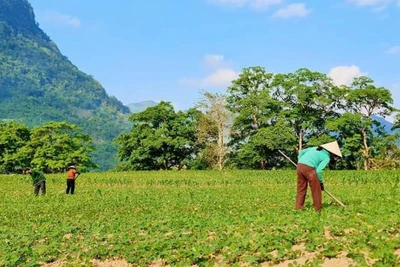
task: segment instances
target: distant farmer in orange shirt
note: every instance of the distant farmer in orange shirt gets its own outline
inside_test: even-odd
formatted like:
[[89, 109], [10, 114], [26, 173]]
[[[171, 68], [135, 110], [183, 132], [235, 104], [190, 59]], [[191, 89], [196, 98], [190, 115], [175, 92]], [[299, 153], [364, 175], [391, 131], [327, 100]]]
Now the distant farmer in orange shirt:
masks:
[[74, 194], [75, 186], [75, 180], [78, 176], [80, 174], [76, 169], [74, 166], [69, 166], [67, 169], [67, 185], [66, 194], [70, 194], [68, 193]]

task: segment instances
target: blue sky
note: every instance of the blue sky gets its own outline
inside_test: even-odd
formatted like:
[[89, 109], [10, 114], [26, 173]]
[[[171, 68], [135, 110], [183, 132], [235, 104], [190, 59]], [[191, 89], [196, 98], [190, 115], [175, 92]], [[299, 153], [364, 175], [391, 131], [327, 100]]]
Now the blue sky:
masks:
[[133, 0], [101, 1], [83, 0], [30, 0], [41, 28], [55, 41], [62, 53], [83, 71], [95, 77], [105, 88], [109, 95], [115, 96], [125, 104], [149, 100], [172, 102], [177, 109], [185, 109], [193, 106], [200, 98], [200, 88], [212, 92], [224, 92], [230, 81], [236, 77], [243, 67], [262, 66], [271, 72], [292, 72], [302, 67], [329, 74], [337, 83], [349, 83], [354, 76], [368, 75], [380, 86], [384, 86], [392, 91], [395, 107], [400, 107], [400, 0], [311, 0], [307, 1], [271, 0], [162, 0], [155, 1]]

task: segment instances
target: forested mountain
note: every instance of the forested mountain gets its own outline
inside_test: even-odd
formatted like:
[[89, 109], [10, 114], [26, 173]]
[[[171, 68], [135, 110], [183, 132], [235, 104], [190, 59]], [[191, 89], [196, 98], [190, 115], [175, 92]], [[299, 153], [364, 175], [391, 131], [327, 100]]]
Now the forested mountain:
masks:
[[102, 170], [113, 168], [115, 162], [116, 146], [110, 141], [124, 131], [130, 128], [127, 119], [130, 110], [114, 97], [108, 95], [103, 87], [92, 77], [82, 72], [67, 59], [59, 50], [56, 45], [39, 27], [35, 20], [33, 9], [27, 0], [0, 0], [0, 120], [14, 120], [25, 124], [31, 127], [47, 121], [66, 121], [78, 125], [94, 139], [97, 150], [94, 155], [94, 160]]

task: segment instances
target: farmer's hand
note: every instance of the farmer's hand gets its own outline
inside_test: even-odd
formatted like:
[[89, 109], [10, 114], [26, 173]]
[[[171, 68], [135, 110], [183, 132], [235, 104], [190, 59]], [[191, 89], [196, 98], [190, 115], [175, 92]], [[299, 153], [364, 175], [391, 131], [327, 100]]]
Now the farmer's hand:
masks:
[[321, 181], [320, 183], [320, 186], [322, 191], [324, 191], [324, 185]]

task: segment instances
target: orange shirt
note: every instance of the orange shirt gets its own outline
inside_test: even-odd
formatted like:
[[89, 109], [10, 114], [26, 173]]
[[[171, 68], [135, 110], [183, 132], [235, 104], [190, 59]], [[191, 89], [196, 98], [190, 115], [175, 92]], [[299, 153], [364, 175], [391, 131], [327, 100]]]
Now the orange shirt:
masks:
[[75, 179], [75, 178], [77, 171], [74, 169], [69, 169], [67, 172], [67, 179]]

